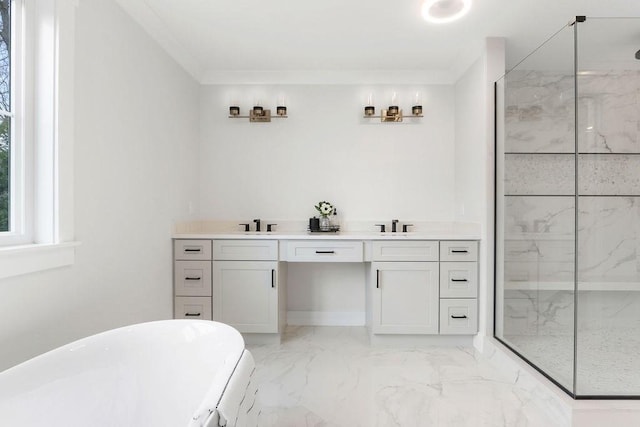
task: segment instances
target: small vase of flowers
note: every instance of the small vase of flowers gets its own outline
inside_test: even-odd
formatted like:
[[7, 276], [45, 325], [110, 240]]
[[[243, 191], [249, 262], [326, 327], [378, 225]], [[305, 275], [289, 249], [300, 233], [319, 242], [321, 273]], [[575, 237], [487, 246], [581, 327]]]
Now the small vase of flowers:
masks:
[[335, 210], [332, 204], [326, 201], [322, 201], [315, 205], [315, 209], [319, 212], [320, 216], [320, 231], [330, 231], [330, 224], [329, 215], [333, 214]]

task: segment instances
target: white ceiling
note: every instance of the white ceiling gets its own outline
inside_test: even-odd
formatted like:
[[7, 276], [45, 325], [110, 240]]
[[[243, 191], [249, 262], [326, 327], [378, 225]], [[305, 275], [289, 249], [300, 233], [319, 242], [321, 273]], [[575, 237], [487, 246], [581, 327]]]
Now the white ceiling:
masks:
[[[293, 83], [297, 82], [366, 80], [381, 83], [396, 79], [429, 82], [451, 82], [477, 58], [486, 37], [504, 37], [506, 41], [508, 66], [512, 66], [577, 15], [608, 17], [640, 17], [640, 0], [475, 0], [469, 14], [457, 22], [437, 25], [425, 22], [420, 15], [421, 0], [269, 0], [117, 0], [120, 5], [190, 73], [201, 83]], [[640, 30], [637, 45], [640, 50]]]

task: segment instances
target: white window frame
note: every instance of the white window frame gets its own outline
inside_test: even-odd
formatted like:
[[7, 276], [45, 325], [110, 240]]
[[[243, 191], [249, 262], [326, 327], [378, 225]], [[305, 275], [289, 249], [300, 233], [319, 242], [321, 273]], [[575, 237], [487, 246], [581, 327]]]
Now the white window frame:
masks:
[[78, 0], [13, 0], [17, 27], [24, 36], [19, 42], [21, 54], [17, 62], [22, 63], [24, 67], [16, 70], [24, 78], [16, 77], [16, 102], [21, 103], [12, 106], [17, 118], [22, 115], [20, 122], [15, 124], [20, 140], [13, 159], [18, 179], [12, 181], [12, 203], [18, 203], [22, 216], [14, 219], [19, 227], [13, 232], [0, 234], [0, 279], [7, 277], [69, 265], [74, 262], [76, 242], [73, 237], [73, 164], [74, 104], [73, 100], [75, 15]]

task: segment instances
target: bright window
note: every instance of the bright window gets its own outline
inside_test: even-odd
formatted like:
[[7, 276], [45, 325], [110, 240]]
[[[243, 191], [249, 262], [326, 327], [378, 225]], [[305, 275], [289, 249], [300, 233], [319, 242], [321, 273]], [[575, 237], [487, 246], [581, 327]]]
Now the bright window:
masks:
[[9, 190], [13, 181], [11, 175], [12, 170], [11, 163], [13, 138], [12, 137], [12, 105], [11, 101], [12, 89], [12, 62], [11, 58], [12, 48], [11, 1], [7, 0], [0, 0], [0, 232], [9, 232], [14, 224], [10, 214], [12, 206], [11, 195], [13, 191]]
[[75, 14], [78, 0], [0, 0], [0, 228], [0, 279], [72, 264], [74, 258], [73, 205], [74, 64]]
[[27, 226], [29, 213], [26, 207], [28, 186], [26, 172], [28, 166], [26, 157], [27, 147], [23, 131], [24, 115], [23, 100], [25, 91], [23, 86], [24, 54], [23, 42], [24, 38], [23, 11], [22, 0], [0, 0], [0, 239], [0, 244], [12, 244], [29, 242], [31, 238], [31, 228]]

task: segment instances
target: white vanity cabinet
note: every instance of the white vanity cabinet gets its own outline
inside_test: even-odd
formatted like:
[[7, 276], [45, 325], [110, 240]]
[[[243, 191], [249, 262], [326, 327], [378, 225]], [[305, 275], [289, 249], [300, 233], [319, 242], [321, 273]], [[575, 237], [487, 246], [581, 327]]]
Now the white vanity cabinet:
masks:
[[374, 334], [438, 334], [439, 286], [438, 241], [373, 241], [372, 246], [372, 258], [369, 288], [372, 302], [371, 329]]
[[[351, 237], [337, 235], [328, 237], [289, 235], [234, 236], [223, 235], [183, 236], [174, 238], [174, 317], [208, 319], [229, 324], [255, 342], [269, 342], [274, 338], [279, 340], [286, 324], [287, 265], [297, 263], [291, 277], [301, 282], [300, 272], [306, 269], [313, 273], [323, 269], [317, 263], [337, 264], [342, 263], [361, 264], [364, 269], [366, 298], [363, 316], [375, 341], [409, 339], [419, 335], [429, 341], [428, 335], [474, 335], [478, 328], [478, 240], [460, 240], [418, 239], [404, 235]], [[391, 335], [405, 335], [403, 339]], [[357, 267], [348, 270], [357, 273]]]
[[248, 240], [241, 239], [237, 240], [213, 240], [213, 319], [230, 325], [244, 333], [278, 333], [280, 324], [279, 315], [279, 298], [280, 286], [285, 281], [281, 279], [281, 269], [278, 260], [278, 240]]
[[201, 239], [181, 239], [174, 241], [174, 318], [181, 319], [197, 319], [212, 320], [212, 297], [211, 274], [211, 257], [212, 251], [211, 240]]
[[478, 289], [478, 269], [477, 265], [478, 253], [478, 241], [440, 241], [440, 328], [440, 334], [458, 334], [463, 335], [476, 334], [478, 327], [477, 299]]

